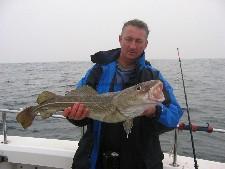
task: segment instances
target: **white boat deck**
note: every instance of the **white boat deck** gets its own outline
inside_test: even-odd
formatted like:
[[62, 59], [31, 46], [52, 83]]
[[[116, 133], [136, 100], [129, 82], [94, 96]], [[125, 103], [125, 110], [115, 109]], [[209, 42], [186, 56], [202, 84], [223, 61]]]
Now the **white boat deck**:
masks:
[[[53, 139], [39, 138], [26, 137], [12, 136], [8, 136], [8, 144], [0, 143], [0, 156], [4, 156], [8, 158], [7, 162], [0, 162], [0, 169], [10, 169], [14, 168], [33, 169], [53, 169], [57, 168], [64, 169], [69, 169], [71, 166], [73, 157], [78, 145], [78, 141], [73, 141]], [[169, 164], [172, 163], [172, 157], [165, 153], [165, 158], [163, 162], [164, 164], [164, 169], [194, 169], [194, 164], [193, 159], [189, 157], [178, 156], [178, 161], [179, 167], [174, 167]], [[198, 159], [199, 169], [225, 169], [225, 163], [222, 163]], [[0, 135], [0, 140], [3, 141], [3, 137], [4, 136]]]

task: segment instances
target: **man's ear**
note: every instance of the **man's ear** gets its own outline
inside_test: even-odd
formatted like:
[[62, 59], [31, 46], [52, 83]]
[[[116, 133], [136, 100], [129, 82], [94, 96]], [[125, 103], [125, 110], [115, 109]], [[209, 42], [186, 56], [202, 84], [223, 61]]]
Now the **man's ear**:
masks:
[[145, 49], [148, 45], [148, 40], [146, 40], [146, 46]]
[[119, 41], [120, 43], [122, 39], [122, 35], [119, 35]]
[[119, 42], [121, 46], [122, 40], [122, 35], [119, 35]]

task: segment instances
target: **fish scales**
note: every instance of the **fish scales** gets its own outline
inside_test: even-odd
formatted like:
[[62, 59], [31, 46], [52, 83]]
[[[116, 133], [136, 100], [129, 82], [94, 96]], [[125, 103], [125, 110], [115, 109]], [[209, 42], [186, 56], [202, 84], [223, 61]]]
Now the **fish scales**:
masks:
[[[112, 123], [127, 121], [129, 120], [129, 125], [131, 124], [131, 120], [142, 113], [146, 108], [150, 106], [154, 106], [164, 101], [164, 96], [162, 91], [163, 85], [160, 80], [153, 80], [151, 81], [143, 82], [123, 90], [119, 92], [114, 92], [102, 94], [98, 94], [95, 90], [88, 86], [84, 86], [80, 88], [71, 91], [64, 96], [54, 94], [54, 93], [47, 91], [42, 92], [38, 97], [36, 106], [31, 106], [27, 108], [20, 112], [17, 116], [17, 121], [25, 128], [29, 127], [32, 123], [35, 117], [39, 112], [42, 118], [48, 118], [54, 113], [59, 111], [63, 111], [65, 108], [70, 107], [75, 103], [79, 102], [84, 103], [89, 110], [89, 114], [88, 118], [101, 121], [103, 122]], [[130, 128], [128, 125], [128, 129]]]

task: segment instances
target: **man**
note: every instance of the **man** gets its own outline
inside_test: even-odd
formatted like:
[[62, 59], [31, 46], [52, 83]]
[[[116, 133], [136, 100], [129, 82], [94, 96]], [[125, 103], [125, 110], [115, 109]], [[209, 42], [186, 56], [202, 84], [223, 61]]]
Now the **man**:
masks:
[[141, 112], [139, 117], [134, 118], [132, 130], [128, 137], [124, 131], [122, 123], [110, 124], [104, 123], [87, 118], [89, 111], [84, 104], [78, 103], [64, 110], [64, 116], [68, 118], [70, 122], [78, 126], [82, 126], [87, 125], [87, 130], [79, 143], [79, 147], [74, 157], [73, 168], [78, 169], [105, 169], [109, 168], [122, 169], [162, 169], [163, 154], [161, 150], [159, 139], [159, 135], [176, 127], [182, 115], [182, 111], [173, 94], [172, 88], [166, 80], [162, 76], [160, 72], [151, 66], [149, 62], [145, 61], [145, 50], [149, 41], [147, 40], [149, 32], [147, 24], [140, 20], [135, 19], [129, 21], [124, 24], [119, 40], [121, 48], [112, 50], [99, 52], [91, 56], [91, 59], [95, 64], [79, 82], [77, 87], [88, 85], [96, 89], [98, 93], [103, 93], [107, 92], [118, 91], [144, 81], [158, 79], [162, 81], [164, 86], [163, 90], [166, 100], [160, 105], [154, 107], [150, 106], [147, 110]]

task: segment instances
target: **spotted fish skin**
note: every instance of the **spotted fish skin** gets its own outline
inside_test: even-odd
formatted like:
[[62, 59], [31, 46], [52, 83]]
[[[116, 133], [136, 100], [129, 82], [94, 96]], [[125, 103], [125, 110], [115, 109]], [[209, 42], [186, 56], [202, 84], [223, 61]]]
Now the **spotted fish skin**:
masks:
[[101, 94], [98, 94], [95, 90], [88, 86], [84, 86], [80, 88], [71, 91], [64, 96], [53, 93], [48, 91], [44, 91], [38, 96], [37, 101], [37, 105], [26, 108], [19, 113], [16, 118], [23, 128], [26, 128], [30, 126], [37, 115], [39, 113], [43, 119], [45, 119], [51, 116], [56, 112], [61, 111], [68, 107], [70, 107], [74, 104], [79, 102], [84, 104], [89, 110], [89, 118], [100, 121], [108, 123], [114, 123], [126, 121], [127, 119], [131, 119], [138, 116], [145, 110], [150, 106], [154, 106], [164, 101], [165, 99], [162, 91], [163, 85], [160, 80], [153, 80], [140, 83], [136, 85], [125, 89], [119, 92], [113, 92]]

